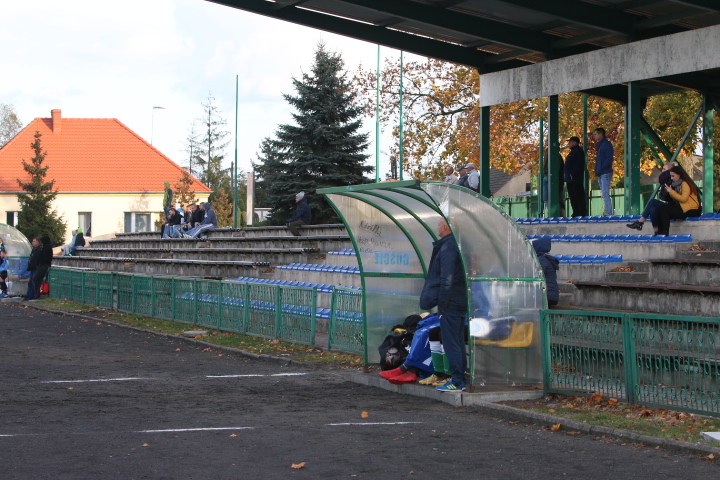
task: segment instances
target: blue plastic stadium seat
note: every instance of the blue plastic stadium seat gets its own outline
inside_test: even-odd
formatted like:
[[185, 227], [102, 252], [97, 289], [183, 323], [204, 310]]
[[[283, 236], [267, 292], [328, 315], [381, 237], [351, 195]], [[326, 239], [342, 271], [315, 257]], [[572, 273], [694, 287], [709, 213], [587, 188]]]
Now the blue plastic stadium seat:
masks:
[[622, 262], [622, 255], [610, 255], [608, 261], [608, 263], [617, 263]]
[[602, 235], [591, 235], [592, 238], [590, 240], [593, 242], [605, 242], [608, 235], [600, 234]]
[[580, 223], [588, 223], [591, 219], [593, 217], [588, 216], [584, 216], [582, 217], [578, 217], [577, 220]]
[[685, 234], [683, 235], [678, 235], [678, 237], [674, 240], [677, 242], [691, 242], [692, 240], [692, 236], [689, 234]]
[[580, 261], [580, 263], [584, 264], [597, 263], [597, 255], [585, 255]]

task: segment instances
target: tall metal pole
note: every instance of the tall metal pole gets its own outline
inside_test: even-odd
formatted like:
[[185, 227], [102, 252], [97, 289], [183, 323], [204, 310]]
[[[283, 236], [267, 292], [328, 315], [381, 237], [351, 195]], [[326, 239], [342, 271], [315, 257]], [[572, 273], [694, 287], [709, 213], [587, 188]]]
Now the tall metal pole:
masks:
[[237, 229], [239, 225], [238, 196], [238, 146], [238, 76], [236, 74], [236, 97], [235, 128], [235, 141], [234, 164], [234, 170], [233, 174], [234, 180], [233, 184], [234, 188], [233, 223], [233, 227]]
[[538, 202], [537, 217], [539, 218], [543, 217], [544, 203], [543, 197], [544, 183], [544, 117], [540, 117], [539, 122], [539, 133], [540, 131], [539, 140], [538, 175], [537, 174], [538, 182], [538, 196], [537, 194]]
[[376, 183], [380, 182], [379, 166], [380, 164], [380, 46], [378, 43], [377, 60], [377, 70], [376, 93], [376, 136], [375, 140], [376, 146]]
[[404, 147], [403, 122], [403, 78], [404, 74], [403, 63], [403, 53], [401, 50], [400, 55], [400, 70], [399, 93], [399, 115], [400, 119], [399, 124], [399, 180], [402, 181], [403, 179], [403, 169]]

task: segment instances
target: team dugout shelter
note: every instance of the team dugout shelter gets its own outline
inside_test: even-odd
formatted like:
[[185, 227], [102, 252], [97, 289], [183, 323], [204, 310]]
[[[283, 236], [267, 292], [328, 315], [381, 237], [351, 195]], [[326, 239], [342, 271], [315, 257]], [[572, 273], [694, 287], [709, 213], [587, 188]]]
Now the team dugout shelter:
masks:
[[379, 359], [377, 349], [394, 326], [401, 323], [408, 315], [420, 313], [419, 298], [425, 281], [440, 219], [446, 220], [457, 241], [465, 271], [468, 296], [469, 349], [471, 382], [475, 384], [539, 384], [542, 380], [539, 319], [540, 308], [546, 308], [545, 281], [532, 246], [518, 226], [492, 202], [471, 190], [438, 182], [424, 182], [415, 180], [322, 189], [317, 192], [324, 194], [345, 224], [356, 252], [363, 290], [365, 356], [367, 363], [377, 363]]

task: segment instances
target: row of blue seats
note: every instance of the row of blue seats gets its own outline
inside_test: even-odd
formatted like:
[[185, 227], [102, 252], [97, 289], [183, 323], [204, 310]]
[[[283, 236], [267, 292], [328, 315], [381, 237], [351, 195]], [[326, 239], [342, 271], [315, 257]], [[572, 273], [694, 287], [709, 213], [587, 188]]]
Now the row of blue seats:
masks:
[[610, 263], [618, 263], [622, 262], [622, 255], [553, 255], [562, 263], [578, 263], [587, 264]]
[[[265, 284], [271, 285], [292, 286], [315, 288], [321, 293], [332, 293], [335, 285], [292, 281], [280, 280], [262, 279], [246, 277], [239, 277], [230, 281]], [[361, 290], [361, 287], [343, 287], [346, 288], [351, 288]]]
[[355, 249], [341, 249], [340, 251], [334, 252], [328, 252], [328, 255], [338, 255], [355, 256], [356, 254], [354, 250]]
[[532, 235], [526, 235], [529, 240], [544, 238], [548, 238], [555, 242], [615, 242], [638, 243], [659, 243], [688, 242], [692, 242], [692, 236], [688, 234], [682, 235], [633, 235], [625, 234], [619, 235], [615, 234], [601, 235]]
[[333, 265], [311, 264], [291, 263], [287, 265], [275, 267], [281, 269], [324, 272], [331, 273], [342, 273], [359, 274], [360, 272], [359, 267], [353, 266], [337, 266]]
[[[309, 316], [311, 312], [311, 307], [283, 304], [282, 309], [283, 313]], [[274, 302], [268, 302], [255, 300], [251, 300], [249, 304], [251, 309], [263, 311], [275, 311], [276, 305]], [[338, 311], [337, 316], [340, 320], [356, 322], [362, 321], [363, 317], [361, 312], [350, 312]], [[232, 306], [240, 308], [244, 308], [244, 300], [232, 297], [222, 297], [222, 304], [228, 306]], [[198, 294], [198, 301], [204, 303], [216, 304], [219, 296], [210, 294]], [[328, 308], [316, 308], [316, 318], [329, 319], [332, 311]], [[179, 300], [190, 301], [194, 300], [194, 292], [186, 292], [175, 297]]]
[[[624, 222], [629, 223], [639, 219], [641, 215], [625, 215], [623, 216], [618, 215], [614, 216], [595, 216], [573, 217], [528, 218], [515, 218], [514, 221], [519, 224], [546, 224], [569, 223], [601, 223]], [[690, 217], [685, 220], [689, 221], [720, 220], [720, 213], [705, 213], [698, 217]]]

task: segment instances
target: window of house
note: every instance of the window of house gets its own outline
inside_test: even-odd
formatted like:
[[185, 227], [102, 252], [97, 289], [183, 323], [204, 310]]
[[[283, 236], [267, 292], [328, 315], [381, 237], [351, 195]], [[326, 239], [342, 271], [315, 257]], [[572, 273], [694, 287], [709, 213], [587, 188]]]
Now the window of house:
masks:
[[91, 212], [78, 212], [78, 227], [82, 230], [84, 237], [88, 238], [92, 236], [92, 216]]
[[148, 232], [153, 231], [151, 214], [147, 213], [125, 212], [124, 232]]
[[18, 218], [19, 212], [17, 211], [9, 211], [7, 212], [6, 213], [6, 224], [14, 227], [17, 226], [18, 222]]

